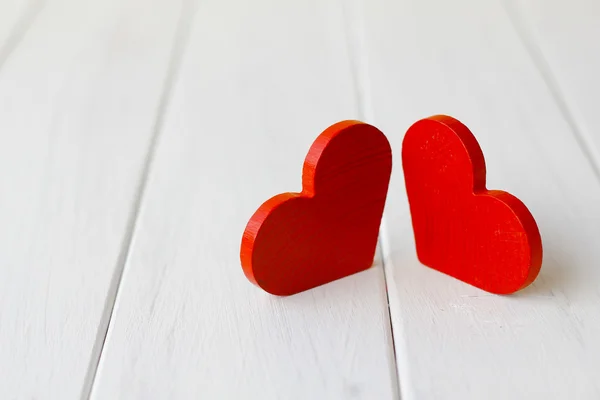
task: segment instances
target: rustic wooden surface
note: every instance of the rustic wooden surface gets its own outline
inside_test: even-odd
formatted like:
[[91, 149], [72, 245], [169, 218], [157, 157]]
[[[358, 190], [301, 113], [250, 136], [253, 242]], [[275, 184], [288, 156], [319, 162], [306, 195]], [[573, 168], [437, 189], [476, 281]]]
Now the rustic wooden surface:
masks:
[[[93, 372], [98, 361], [137, 211], [144, 171], [162, 99], [180, 14], [180, 5], [170, 0], [117, 0], [90, 2], [64, 0], [33, 4], [41, 8], [26, 26], [17, 22], [15, 26], [22, 31], [0, 68], [0, 319], [0, 397], [8, 399], [69, 399], [82, 397], [94, 378]], [[6, 20], [1, 0], [0, 15]]]
[[[600, 6], [596, 1], [462, 0], [313, 0], [296, 2], [213, 0], [0, 0], [0, 386], [2, 399], [429, 399], [600, 399], [600, 123], [596, 115], [600, 89]], [[241, 272], [238, 247], [246, 223], [258, 206], [275, 193], [300, 190], [301, 163], [316, 134], [332, 123], [347, 119], [361, 119], [383, 130], [392, 145], [394, 165], [380, 238], [380, 254], [373, 268], [293, 297], [276, 298], [251, 285]], [[425, 267], [417, 261], [400, 159], [403, 134], [418, 119], [440, 113], [454, 116], [469, 126], [485, 151], [488, 187], [504, 189], [522, 199], [537, 220], [544, 243], [544, 262], [539, 277], [530, 287], [510, 297], [489, 294]]]

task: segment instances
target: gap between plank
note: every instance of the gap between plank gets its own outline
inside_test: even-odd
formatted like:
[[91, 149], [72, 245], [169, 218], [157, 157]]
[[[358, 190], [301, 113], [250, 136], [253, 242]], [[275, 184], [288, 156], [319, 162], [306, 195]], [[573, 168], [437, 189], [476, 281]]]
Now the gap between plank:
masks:
[[45, 0], [31, 0], [25, 10], [15, 24], [6, 40], [4, 44], [0, 49], [0, 71], [6, 62], [22, 40], [45, 5]]
[[[366, 47], [364, 20], [363, 20], [361, 11], [360, 0], [352, 0], [349, 7], [346, 0], [341, 0], [341, 5], [343, 12], [346, 42], [353, 83], [357, 105], [357, 112], [359, 120], [366, 122], [372, 121], [373, 117], [370, 80]], [[387, 319], [390, 335], [393, 358], [393, 362], [391, 374], [394, 396], [400, 400], [401, 396], [395, 339], [390, 307], [387, 273], [386, 272], [385, 253], [383, 249], [384, 244], [381, 235], [382, 230], [380, 227], [380, 234], [378, 238], [378, 250], [382, 265], [382, 270], [385, 288], [387, 313]]]
[[502, 3], [511, 23], [523, 45], [531, 58], [535, 66], [549, 90], [556, 104], [574, 135], [577, 143], [586, 159], [590, 165], [595, 176], [598, 182], [600, 182], [600, 156], [588, 134], [580, 126], [577, 122], [571, 108], [568, 103], [561, 87], [541, 49], [537, 46], [533, 36], [526, 26], [524, 18], [518, 10], [518, 6], [514, 5], [513, 0], [501, 0]]
[[81, 393], [81, 400], [91, 399], [108, 333], [111, 327], [116, 302], [118, 301], [119, 292], [125, 268], [128, 262], [141, 208], [145, 193], [164, 120], [165, 113], [170, 99], [172, 90], [181, 65], [182, 59], [189, 39], [195, 8], [192, 0], [183, 0], [182, 7], [170, 54], [170, 58], [157, 110], [150, 141], [141, 173], [135, 193], [134, 203], [127, 222], [126, 229], [116, 266], [110, 284], [102, 315]]

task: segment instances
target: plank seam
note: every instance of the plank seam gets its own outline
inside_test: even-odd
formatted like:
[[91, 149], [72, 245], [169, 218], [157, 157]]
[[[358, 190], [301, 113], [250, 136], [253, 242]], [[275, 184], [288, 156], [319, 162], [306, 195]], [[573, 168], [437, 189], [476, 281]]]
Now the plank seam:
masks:
[[537, 46], [533, 36], [525, 26], [525, 22], [518, 10], [511, 0], [502, 0], [502, 3], [512, 25], [534, 65], [540, 74], [545, 84], [548, 88], [559, 110], [570, 128], [583, 155], [589, 163], [598, 182], [600, 182], [600, 153], [596, 151], [592, 140], [582, 127], [579, 125], [559, 83], [541, 49]]
[[102, 316], [81, 393], [81, 400], [91, 399], [93, 393], [98, 371], [107, 339], [108, 334], [111, 329], [116, 304], [118, 300], [123, 276], [130, 257], [132, 245], [136, 234], [139, 217], [149, 180], [152, 167], [163, 126], [165, 116], [173, 88], [181, 66], [183, 57], [189, 40], [194, 13], [193, 0], [183, 0], [180, 16], [174, 37], [169, 58], [169, 62], [160, 97], [152, 130], [152, 134], [137, 187], [132, 209], [129, 216], [121, 250], [117, 259], [117, 264], [111, 280]]
[[[364, 22], [361, 11], [360, 0], [353, 0], [349, 9], [346, 1], [341, 0], [341, 5], [344, 15], [344, 23], [346, 42], [355, 95], [358, 118], [365, 122], [369, 122], [373, 119], [373, 115], [369, 69], [368, 64], [368, 55], [365, 48], [366, 44]], [[380, 233], [378, 240], [379, 253], [381, 257], [383, 280], [385, 288], [385, 297], [387, 312], [387, 327], [389, 328], [393, 359], [391, 375], [394, 397], [400, 399], [401, 397], [395, 340], [389, 298], [388, 281], [386, 272], [382, 238]]]
[[28, 32], [36, 18], [44, 7], [46, 2], [43, 0], [33, 0], [28, 5], [25, 11], [17, 21], [11, 31], [4, 44], [0, 49], [0, 71], [1, 69]]
[[380, 249], [381, 259], [383, 275], [386, 292], [387, 317], [391, 336], [391, 342], [393, 353], [394, 371], [393, 369], [394, 377], [394, 392], [398, 399], [401, 400], [402, 396], [401, 392], [399, 370], [397, 358], [396, 343], [393, 324], [388, 286], [388, 280], [386, 268], [386, 263], [385, 259], [386, 255], [386, 246], [382, 237], [377, 238]]

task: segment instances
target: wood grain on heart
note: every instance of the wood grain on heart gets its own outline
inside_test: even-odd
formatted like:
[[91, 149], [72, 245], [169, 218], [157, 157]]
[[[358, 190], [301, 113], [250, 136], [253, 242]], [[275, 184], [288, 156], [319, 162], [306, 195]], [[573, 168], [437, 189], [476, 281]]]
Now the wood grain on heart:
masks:
[[241, 247], [241, 261], [244, 273], [249, 280], [267, 292], [276, 295], [290, 295], [310, 289], [369, 268], [373, 261], [392, 168], [391, 148], [384, 134], [373, 126], [357, 121], [342, 121], [329, 127], [313, 143], [304, 162], [302, 177], [302, 193], [281, 193], [262, 204], [249, 221], [243, 235]]
[[425, 265], [489, 292], [499, 294], [509, 294], [521, 289], [532, 283], [540, 271], [542, 260], [542, 246], [540, 234], [535, 220], [525, 205], [517, 198], [506, 192], [486, 189], [486, 170], [484, 156], [474, 136], [466, 126], [452, 117], [439, 115], [418, 121], [409, 128], [403, 141], [402, 158], [406, 187], [410, 208], [418, 258]]

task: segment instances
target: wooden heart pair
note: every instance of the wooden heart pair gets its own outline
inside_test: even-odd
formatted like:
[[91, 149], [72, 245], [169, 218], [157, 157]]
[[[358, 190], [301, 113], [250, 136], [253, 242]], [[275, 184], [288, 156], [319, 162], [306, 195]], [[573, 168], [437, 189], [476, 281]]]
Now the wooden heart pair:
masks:
[[[343, 121], [329, 127], [314, 142], [305, 159], [302, 176], [303, 189], [301, 193], [286, 193], [278, 195], [265, 202], [250, 219], [244, 232], [241, 247], [241, 263], [246, 277], [265, 291], [275, 295], [290, 295], [310, 289], [369, 268], [373, 263], [392, 167], [392, 151], [384, 134], [373, 126], [357, 121]], [[418, 121], [409, 128], [403, 140], [402, 161], [418, 258], [421, 263], [491, 293], [509, 294], [528, 286], [538, 276], [542, 261], [542, 242], [535, 220], [522, 202], [506, 192], [486, 189], [486, 168], [483, 154], [475, 138], [466, 126], [452, 117], [438, 115]]]

